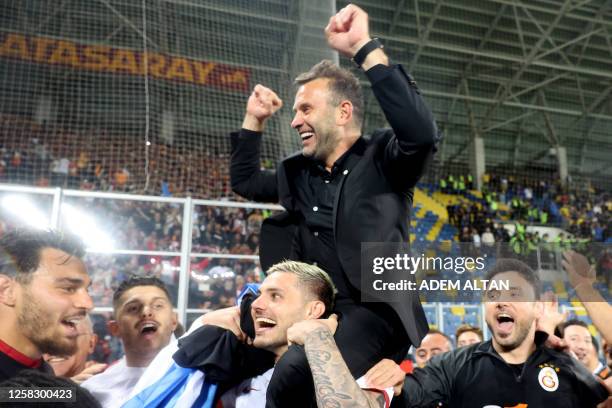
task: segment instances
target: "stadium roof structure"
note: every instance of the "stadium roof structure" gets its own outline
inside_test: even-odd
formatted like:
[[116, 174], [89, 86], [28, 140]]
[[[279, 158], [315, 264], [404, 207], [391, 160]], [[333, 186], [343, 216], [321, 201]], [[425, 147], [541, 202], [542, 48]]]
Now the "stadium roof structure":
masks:
[[[469, 158], [469, 147], [473, 137], [483, 137], [488, 168], [516, 169], [527, 166], [555, 166], [554, 147], [566, 146], [570, 175], [607, 179], [612, 173], [612, 0], [357, 0], [357, 4], [369, 13], [371, 35], [380, 38], [392, 60], [403, 64], [414, 77], [433, 110], [445, 138], [435, 161], [442, 167], [465, 166]], [[106, 0], [46, 2], [26, 0], [19, 2], [2, 1], [1, 31], [68, 39], [90, 44], [104, 44], [238, 66], [248, 70], [250, 87], [259, 81], [279, 90], [282, 97], [292, 99], [291, 81], [294, 76], [322, 58], [338, 58], [326, 48], [322, 30], [333, 10], [346, 6], [346, 1], [310, 0], [153, 0], [131, 1]], [[202, 105], [177, 101], [194, 116], [214, 118], [242, 115], [245, 94], [228, 95], [223, 89], [207, 89]], [[296, 146], [297, 140], [288, 128], [289, 109], [271, 127], [289, 151]], [[370, 92], [366, 92], [366, 130], [384, 125], [385, 120]], [[150, 96], [160, 96], [162, 105], [172, 98], [181, 100], [186, 97], [170, 88], [153, 88]], [[216, 121], [213, 127], [224, 130], [240, 123], [237, 118], [232, 124]], [[351, 61], [340, 57], [342, 66], [351, 67]], [[0, 90], [11, 86], [4, 81]]]
[[611, 176], [612, 170], [612, 1], [502, 0], [387, 0], [383, 1], [358, 1], [359, 5], [368, 11], [372, 35], [382, 39], [390, 56], [407, 66], [433, 108], [445, 138], [438, 159], [444, 163], [468, 160], [468, 146], [472, 137], [483, 136], [486, 149], [487, 166], [505, 165], [511, 168], [547, 160], [553, 146], [567, 146], [570, 174], [595, 174]]

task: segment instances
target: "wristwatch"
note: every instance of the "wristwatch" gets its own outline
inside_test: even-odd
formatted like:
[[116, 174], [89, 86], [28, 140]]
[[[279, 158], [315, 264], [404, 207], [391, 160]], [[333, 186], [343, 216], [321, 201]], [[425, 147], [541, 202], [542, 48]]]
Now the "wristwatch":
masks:
[[381, 49], [384, 47], [381, 43], [378, 38], [374, 38], [361, 47], [357, 52], [351, 59], [355, 63], [358, 68], [360, 68], [368, 55], [373, 51], [377, 49]]

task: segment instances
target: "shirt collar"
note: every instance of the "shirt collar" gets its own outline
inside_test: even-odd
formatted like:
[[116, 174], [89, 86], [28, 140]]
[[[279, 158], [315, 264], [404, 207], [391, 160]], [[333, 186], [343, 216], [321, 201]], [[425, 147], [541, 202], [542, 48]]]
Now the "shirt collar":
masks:
[[29, 368], [37, 368], [41, 366], [42, 362], [42, 358], [37, 359], [33, 359], [20, 352], [1, 340], [0, 341], [0, 351], [11, 358], [16, 361], [20, 364]]
[[[350, 165], [350, 158], [356, 154], [362, 148], [363, 138], [361, 137], [357, 139], [353, 145], [335, 161], [332, 167], [331, 172], [332, 177], [338, 174], [339, 171], [346, 170]], [[329, 174], [325, 166], [324, 162], [312, 160], [311, 170], [316, 174], [320, 175]]]
[[[492, 345], [492, 339], [481, 343], [477, 346], [476, 353], [487, 353], [492, 354], [499, 355]], [[548, 338], [548, 334], [542, 331], [536, 331], [535, 333], [534, 344], [536, 345], [536, 349], [543, 347], [545, 342]]]

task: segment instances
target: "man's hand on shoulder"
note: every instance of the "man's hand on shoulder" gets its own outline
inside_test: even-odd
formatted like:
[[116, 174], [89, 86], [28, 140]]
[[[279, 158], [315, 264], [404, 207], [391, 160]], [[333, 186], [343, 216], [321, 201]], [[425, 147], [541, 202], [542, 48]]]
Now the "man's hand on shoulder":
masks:
[[321, 335], [333, 337], [337, 328], [338, 323], [337, 316], [334, 314], [327, 319], [305, 320], [294, 324], [287, 330], [287, 337], [289, 344], [293, 344], [304, 345], [305, 343], [311, 335]]
[[233, 306], [235, 307], [226, 308], [213, 311], [205, 314], [199, 318], [201, 325], [214, 325], [230, 331], [241, 341], [244, 342], [248, 340], [247, 336], [240, 328], [240, 310], [238, 306]]

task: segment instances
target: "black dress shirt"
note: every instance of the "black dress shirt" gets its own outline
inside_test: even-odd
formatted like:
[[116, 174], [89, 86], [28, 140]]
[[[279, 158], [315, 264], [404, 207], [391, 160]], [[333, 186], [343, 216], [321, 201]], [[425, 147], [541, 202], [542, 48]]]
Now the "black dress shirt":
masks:
[[302, 177], [295, 181], [296, 193], [296, 203], [304, 218], [304, 223], [299, 232], [299, 251], [306, 262], [317, 265], [329, 274], [338, 290], [337, 298], [354, 298], [358, 296], [356, 288], [351, 286], [342, 268], [338, 255], [334, 236], [333, 211], [336, 193], [342, 177], [346, 176], [358, 158], [352, 153], [362, 140], [359, 140], [333, 164], [331, 171], [327, 171], [324, 164], [313, 160], [309, 168], [302, 172]]

